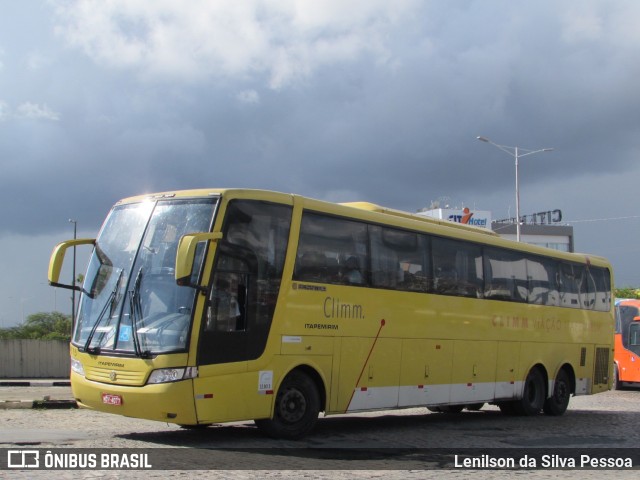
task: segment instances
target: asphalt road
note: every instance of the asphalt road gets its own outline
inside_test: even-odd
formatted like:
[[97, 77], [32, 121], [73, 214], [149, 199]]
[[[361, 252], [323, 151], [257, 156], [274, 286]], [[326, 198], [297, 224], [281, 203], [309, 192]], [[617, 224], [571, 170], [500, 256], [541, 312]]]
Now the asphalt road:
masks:
[[[554, 455], [564, 462], [572, 454], [601, 452], [622, 458], [630, 451], [640, 457], [640, 390], [628, 390], [572, 398], [569, 409], [564, 416], [509, 417], [504, 415], [494, 406], [485, 406], [481, 411], [456, 414], [427, 413], [426, 409], [411, 409], [321, 418], [315, 430], [306, 438], [297, 442], [264, 438], [250, 421], [217, 425], [204, 429], [186, 430], [170, 424], [133, 419], [80, 409], [0, 409], [0, 449], [91, 449], [96, 452], [115, 451], [106, 449], [161, 449], [164, 454], [186, 459], [203, 452], [217, 465], [210, 471], [193, 470], [105, 471], [57, 471], [56, 478], [163, 478], [168, 475], [184, 478], [386, 478], [462, 478], [476, 471], [466, 467], [442, 469], [448, 462], [437, 463], [441, 452], [448, 461], [455, 453], [463, 457], [471, 452], [474, 458], [504, 452], [502, 461], [523, 453], [545, 451], [551, 460], [544, 466], [553, 467]], [[637, 478], [639, 471], [620, 468], [591, 470], [540, 468], [526, 472], [535, 478]], [[23, 390], [0, 386], [0, 400], [24, 400], [46, 396], [52, 399], [71, 399], [68, 387], [29, 387]], [[511, 478], [526, 471], [480, 470], [474, 478]], [[52, 472], [11, 470], [0, 473], [8, 473], [10, 478], [47, 478]]]

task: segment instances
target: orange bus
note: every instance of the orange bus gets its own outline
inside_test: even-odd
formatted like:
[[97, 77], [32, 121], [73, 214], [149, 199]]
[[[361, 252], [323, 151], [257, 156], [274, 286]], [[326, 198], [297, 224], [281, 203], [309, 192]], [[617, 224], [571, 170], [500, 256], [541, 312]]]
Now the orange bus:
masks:
[[614, 385], [616, 389], [622, 388], [623, 383], [640, 383], [640, 300], [634, 299], [623, 299], [616, 301], [615, 314], [616, 312], [614, 367]]

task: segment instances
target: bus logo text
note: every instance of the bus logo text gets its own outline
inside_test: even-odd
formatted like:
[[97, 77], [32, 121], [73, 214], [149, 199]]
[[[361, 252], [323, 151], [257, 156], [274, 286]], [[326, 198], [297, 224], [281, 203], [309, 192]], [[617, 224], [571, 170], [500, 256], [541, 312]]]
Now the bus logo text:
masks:
[[362, 305], [358, 304], [342, 303], [339, 298], [327, 297], [324, 300], [323, 308], [324, 318], [332, 318], [363, 319], [365, 319], [364, 312]]

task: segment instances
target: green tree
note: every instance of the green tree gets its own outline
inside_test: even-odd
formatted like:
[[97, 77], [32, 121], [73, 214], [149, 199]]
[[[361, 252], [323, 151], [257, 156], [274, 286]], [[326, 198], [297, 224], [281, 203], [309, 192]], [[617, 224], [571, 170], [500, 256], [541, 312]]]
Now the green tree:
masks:
[[636, 299], [640, 299], [640, 288], [626, 287], [621, 288], [617, 288], [614, 293], [616, 298]]
[[0, 329], [0, 339], [32, 339], [55, 340], [62, 340], [69, 341], [71, 336], [71, 316], [58, 312], [43, 312], [34, 314], [28, 316], [24, 324], [14, 327], [6, 329]]

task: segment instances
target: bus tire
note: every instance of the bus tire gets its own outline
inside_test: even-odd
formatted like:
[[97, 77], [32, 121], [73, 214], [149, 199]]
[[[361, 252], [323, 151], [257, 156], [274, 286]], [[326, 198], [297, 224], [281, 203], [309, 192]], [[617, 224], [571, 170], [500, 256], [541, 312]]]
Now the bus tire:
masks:
[[482, 409], [484, 405], [484, 403], [483, 403], [479, 402], [481, 403], [469, 404], [464, 407], [469, 411], [478, 411]]
[[514, 404], [515, 414], [522, 416], [530, 416], [537, 415], [543, 408], [546, 396], [545, 383], [544, 377], [538, 368], [533, 368], [528, 374], [525, 380], [522, 398], [516, 401]]
[[561, 369], [558, 373], [555, 379], [553, 393], [550, 397], [545, 400], [543, 410], [545, 414], [553, 416], [559, 416], [564, 414], [569, 404], [571, 393], [571, 386], [569, 377], [564, 369]]
[[285, 439], [299, 439], [309, 432], [317, 422], [320, 406], [320, 397], [317, 386], [311, 378], [302, 372], [293, 370], [283, 381], [276, 396], [273, 415], [271, 419], [254, 420], [258, 428], [271, 437]]
[[620, 380], [619, 374], [619, 370], [617, 364], [614, 364], [614, 374], [613, 389], [616, 390], [621, 390], [622, 388], [622, 383]]

